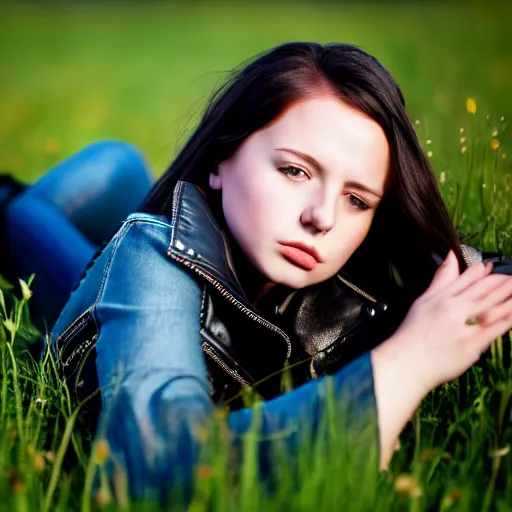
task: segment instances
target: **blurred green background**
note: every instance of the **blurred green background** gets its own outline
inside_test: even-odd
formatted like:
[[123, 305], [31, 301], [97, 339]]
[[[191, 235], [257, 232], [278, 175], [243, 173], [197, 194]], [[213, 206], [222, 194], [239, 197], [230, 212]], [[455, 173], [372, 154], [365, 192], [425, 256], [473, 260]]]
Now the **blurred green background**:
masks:
[[405, 95], [411, 118], [420, 120], [419, 134], [422, 141], [430, 140], [431, 159], [438, 174], [460, 167], [459, 129], [469, 123], [465, 103], [467, 96], [477, 100], [478, 132], [489, 137], [494, 125], [499, 127], [502, 159], [499, 166], [509, 169], [505, 151], [508, 144], [506, 124], [512, 109], [512, 2], [472, 0], [461, 2], [409, 1], [253, 1], [109, 2], [74, 1], [62, 2], [0, 2], [0, 172], [8, 171], [30, 182], [56, 162], [90, 142], [101, 139], [123, 139], [143, 149], [156, 175], [163, 171], [189, 133], [213, 87], [224, 78], [228, 70], [270, 47], [290, 40], [340, 41], [354, 43], [377, 57], [391, 71]]

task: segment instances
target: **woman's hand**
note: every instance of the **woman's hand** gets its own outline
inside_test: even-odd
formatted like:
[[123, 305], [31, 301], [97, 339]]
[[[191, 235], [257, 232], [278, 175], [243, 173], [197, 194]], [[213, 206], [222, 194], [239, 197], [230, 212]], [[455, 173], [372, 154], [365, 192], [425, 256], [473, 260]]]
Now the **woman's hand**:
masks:
[[[474, 364], [494, 339], [512, 328], [512, 277], [504, 275], [489, 275], [493, 267], [476, 263], [460, 275], [456, 256], [450, 251], [445, 261], [437, 271], [428, 289], [412, 305], [406, 317], [393, 336], [372, 351], [372, 358], [381, 442], [381, 465], [385, 467], [391, 456], [397, 438], [404, 425], [427, 393], [440, 384], [456, 378]], [[465, 320], [472, 317], [478, 320], [476, 324], [468, 325]]]

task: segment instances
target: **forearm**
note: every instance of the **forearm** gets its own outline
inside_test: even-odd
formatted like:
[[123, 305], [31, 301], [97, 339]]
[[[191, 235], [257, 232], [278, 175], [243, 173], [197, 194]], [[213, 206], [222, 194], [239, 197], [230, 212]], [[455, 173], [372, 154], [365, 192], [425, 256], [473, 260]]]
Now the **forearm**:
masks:
[[[301, 449], [301, 442], [305, 434], [323, 435], [327, 432], [317, 430], [318, 426], [327, 413], [330, 399], [335, 407], [335, 426], [340, 445], [344, 444], [348, 449], [353, 459], [363, 461], [366, 468], [374, 461], [376, 471], [378, 466], [379, 444], [371, 357], [366, 353], [330, 377], [321, 377], [301, 386], [293, 391], [261, 404], [259, 412], [261, 424], [259, 431], [264, 439], [280, 433], [280, 438], [285, 438], [292, 458], [296, 456]], [[236, 435], [245, 433], [253, 424], [255, 412], [249, 408], [230, 413], [229, 420], [231, 431]]]
[[413, 414], [428, 391], [418, 379], [417, 371], [408, 358], [403, 346], [399, 349], [395, 339], [391, 338], [371, 351], [378, 421], [380, 446], [380, 469], [386, 469], [396, 447], [400, 433]]

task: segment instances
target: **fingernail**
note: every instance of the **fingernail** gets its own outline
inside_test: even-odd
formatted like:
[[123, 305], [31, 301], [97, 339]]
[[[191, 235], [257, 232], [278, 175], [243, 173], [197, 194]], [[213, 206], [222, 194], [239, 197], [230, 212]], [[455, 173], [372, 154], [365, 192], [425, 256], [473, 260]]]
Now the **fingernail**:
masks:
[[450, 250], [447, 255], [444, 261], [444, 264], [447, 264], [448, 260], [451, 259], [454, 254], [452, 250], [450, 248]]

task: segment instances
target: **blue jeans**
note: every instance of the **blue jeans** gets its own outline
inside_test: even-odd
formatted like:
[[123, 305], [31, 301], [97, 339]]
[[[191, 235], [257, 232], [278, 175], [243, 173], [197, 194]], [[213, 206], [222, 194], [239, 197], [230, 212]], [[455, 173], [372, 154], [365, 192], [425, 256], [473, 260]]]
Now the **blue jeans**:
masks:
[[121, 222], [132, 212], [136, 211], [152, 185], [153, 178], [144, 159], [138, 150], [126, 143], [114, 141], [102, 141], [90, 145], [60, 163], [50, 170], [7, 205], [5, 214], [6, 224], [6, 246], [14, 263], [16, 275], [25, 279], [35, 272], [31, 305], [32, 315], [37, 324], [49, 330], [67, 301], [74, 286], [99, 245], [107, 241]]

